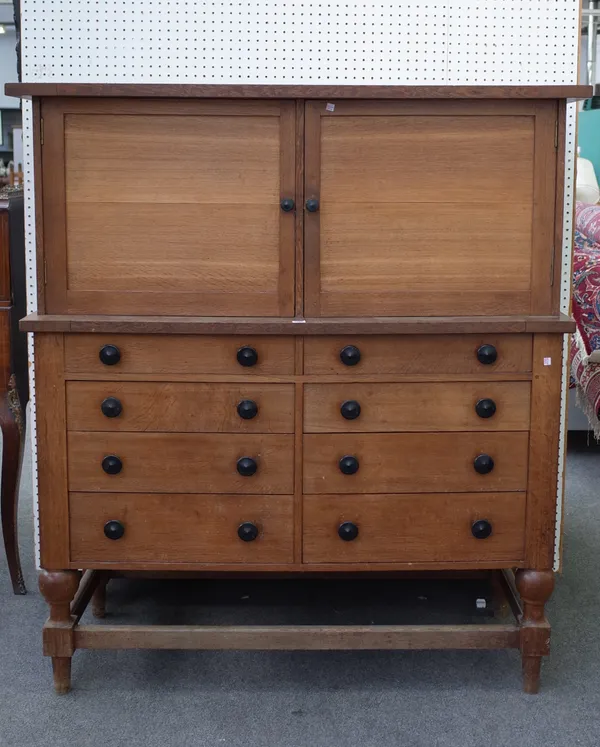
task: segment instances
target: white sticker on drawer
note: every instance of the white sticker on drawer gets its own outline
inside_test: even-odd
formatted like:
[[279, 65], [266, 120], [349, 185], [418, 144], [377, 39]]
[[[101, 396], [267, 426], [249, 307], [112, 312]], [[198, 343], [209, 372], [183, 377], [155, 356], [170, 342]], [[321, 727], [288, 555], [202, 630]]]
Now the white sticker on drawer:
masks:
[[552, 361], [551, 357], [544, 357], [544, 366], [551, 366], [552, 362]]

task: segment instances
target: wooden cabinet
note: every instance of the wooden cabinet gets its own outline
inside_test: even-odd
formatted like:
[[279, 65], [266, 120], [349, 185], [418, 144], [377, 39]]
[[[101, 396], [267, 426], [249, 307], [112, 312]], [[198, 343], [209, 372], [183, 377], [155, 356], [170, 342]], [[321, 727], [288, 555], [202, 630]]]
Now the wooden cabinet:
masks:
[[43, 149], [44, 191], [51, 195], [44, 205], [44, 230], [47, 265], [47, 311], [54, 313], [157, 314], [251, 316], [293, 316], [295, 214], [280, 207], [282, 199], [295, 200], [295, 111], [293, 101], [196, 101], [52, 99], [42, 102], [45, 142], [52, 145]]
[[307, 267], [306, 308], [308, 314], [328, 316], [479, 315], [550, 313], [551, 299], [548, 281], [552, 264], [556, 166], [555, 157], [556, 103], [551, 101], [433, 101], [337, 102], [333, 112], [317, 100], [306, 104], [306, 197], [319, 200], [319, 210], [307, 214], [305, 222]]
[[540, 657], [548, 652], [548, 627], [542, 613], [553, 579], [563, 336], [573, 324], [559, 313], [562, 155], [560, 132], [567, 98], [579, 89], [552, 88], [516, 89], [357, 89], [122, 86], [98, 88], [60, 86], [33, 90], [37, 127], [43, 118], [43, 144], [38, 139], [36, 167], [40, 174], [38, 257], [46, 278], [40, 282], [39, 312], [21, 323], [35, 338], [40, 535], [43, 591], [51, 606], [51, 622], [45, 634], [59, 689], [68, 687], [70, 656], [76, 646], [126, 645], [120, 631], [100, 632], [74, 623], [67, 606], [79, 583], [79, 568], [89, 569], [80, 598], [88, 598], [100, 572], [301, 573], [484, 571], [513, 568], [525, 608], [513, 627], [443, 632], [344, 630], [334, 639], [324, 630], [275, 628], [262, 634], [241, 629], [131, 632], [130, 641], [253, 647], [420, 646], [521, 646], [528, 690], [537, 688]]

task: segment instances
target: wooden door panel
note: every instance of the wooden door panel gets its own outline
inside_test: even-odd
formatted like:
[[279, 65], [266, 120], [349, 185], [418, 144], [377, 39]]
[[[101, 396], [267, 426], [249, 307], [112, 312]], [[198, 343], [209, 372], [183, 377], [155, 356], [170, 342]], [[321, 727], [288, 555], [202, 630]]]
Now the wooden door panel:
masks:
[[44, 103], [45, 137], [52, 147], [43, 147], [44, 178], [55, 197], [45, 202], [44, 222], [48, 278], [48, 312], [63, 313], [152, 314], [250, 316], [292, 316], [294, 306], [295, 214], [280, 209], [282, 197], [295, 198], [295, 111], [293, 102], [222, 102], [200, 101], [165, 109], [164, 102], [121, 102], [60, 99]]
[[[360, 316], [366, 313], [389, 316], [434, 315], [498, 315], [529, 312], [531, 291], [531, 205], [506, 203], [437, 204], [412, 202], [368, 204], [363, 211], [355, 202], [330, 203], [325, 198], [321, 214], [321, 310], [324, 316]], [[484, 254], [484, 269], [480, 275], [478, 256]], [[474, 279], [474, 262], [478, 268]]]
[[339, 102], [331, 113], [319, 102], [307, 102], [305, 196], [319, 198], [320, 210], [305, 214], [306, 314], [328, 316], [469, 316], [550, 313], [556, 154], [554, 139], [556, 108], [555, 102], [396, 102]]

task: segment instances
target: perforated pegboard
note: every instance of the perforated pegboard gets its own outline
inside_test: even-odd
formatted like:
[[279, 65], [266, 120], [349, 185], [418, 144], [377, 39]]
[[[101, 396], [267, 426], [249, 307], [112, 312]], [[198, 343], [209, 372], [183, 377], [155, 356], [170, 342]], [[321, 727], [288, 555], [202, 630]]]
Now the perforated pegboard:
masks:
[[[496, 0], [492, 3], [477, 0], [447, 0], [443, 2], [416, 0], [244, 0], [70, 0], [22, 0], [22, 69], [24, 82], [241, 83], [388, 84], [572, 84], [577, 82], [580, 0]], [[567, 163], [561, 309], [567, 312], [569, 304], [576, 113], [570, 105], [567, 116]], [[29, 311], [36, 309], [31, 107], [25, 103], [24, 114]], [[559, 476], [557, 538], [560, 534], [563, 478]], [[35, 465], [35, 391], [33, 387], [31, 423]], [[561, 440], [561, 470], [564, 457], [564, 440]], [[563, 400], [562, 423], [566, 414]]]

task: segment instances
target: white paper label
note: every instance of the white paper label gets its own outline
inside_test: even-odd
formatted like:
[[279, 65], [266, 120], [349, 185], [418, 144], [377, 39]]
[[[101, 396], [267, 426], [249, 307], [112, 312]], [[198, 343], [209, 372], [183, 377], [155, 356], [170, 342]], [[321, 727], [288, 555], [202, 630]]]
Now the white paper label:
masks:
[[331, 103], [327, 103], [326, 106], [326, 111], [333, 112], [335, 111], [335, 104]]
[[544, 366], [551, 366], [552, 362], [552, 361], [551, 357], [545, 357], [544, 360]]

